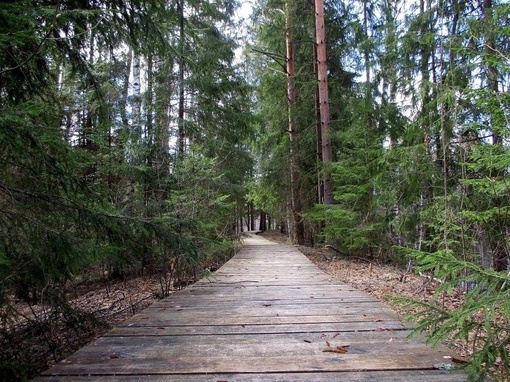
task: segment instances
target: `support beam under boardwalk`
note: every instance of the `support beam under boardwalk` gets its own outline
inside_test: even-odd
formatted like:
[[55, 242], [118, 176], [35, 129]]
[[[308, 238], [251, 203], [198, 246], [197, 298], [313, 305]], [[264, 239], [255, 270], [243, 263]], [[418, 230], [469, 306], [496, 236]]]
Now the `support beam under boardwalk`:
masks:
[[429, 349], [421, 339], [407, 339], [409, 331], [397, 315], [376, 299], [345, 284], [339, 283], [321, 271], [295, 248], [274, 243], [255, 235], [250, 235], [239, 253], [210, 277], [151, 306], [47, 371], [36, 380], [40, 382], [61, 381], [229, 381], [467, 381], [463, 372], [438, 370], [437, 365], [451, 363], [448, 350]]

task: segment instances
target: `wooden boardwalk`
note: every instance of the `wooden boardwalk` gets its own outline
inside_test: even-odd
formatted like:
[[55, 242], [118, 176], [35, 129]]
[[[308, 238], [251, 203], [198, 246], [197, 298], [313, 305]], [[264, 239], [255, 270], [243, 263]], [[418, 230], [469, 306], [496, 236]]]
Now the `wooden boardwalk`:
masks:
[[295, 248], [274, 243], [250, 234], [242, 251], [211, 276], [151, 306], [47, 371], [38, 378], [39, 382], [66, 381], [228, 381], [467, 381], [466, 376], [460, 372], [438, 370], [435, 365], [451, 363], [448, 352], [428, 348], [422, 340], [406, 339], [409, 332], [396, 314], [372, 297], [349, 286], [333, 280], [320, 270]]

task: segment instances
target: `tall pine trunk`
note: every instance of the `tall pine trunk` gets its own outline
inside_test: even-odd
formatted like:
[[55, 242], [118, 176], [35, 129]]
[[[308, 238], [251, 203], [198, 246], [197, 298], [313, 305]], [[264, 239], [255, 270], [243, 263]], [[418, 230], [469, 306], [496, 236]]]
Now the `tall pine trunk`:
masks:
[[179, 48], [178, 71], [178, 85], [179, 89], [178, 102], [178, 153], [181, 158], [184, 153], [185, 149], [185, 136], [184, 115], [185, 99], [184, 76], [185, 72], [184, 53], [185, 46], [184, 23], [184, 0], [180, 0], [178, 4], [179, 10]]
[[295, 14], [295, 10], [293, 0], [288, 0], [286, 4], [286, 56], [287, 62], [286, 66], [287, 82], [288, 112], [288, 129], [290, 144], [290, 171], [291, 193], [291, 200], [294, 230], [293, 231], [293, 238], [297, 243], [302, 245], [304, 242], [304, 225], [301, 214], [302, 212], [302, 205], [300, 189], [300, 181], [298, 161], [299, 152], [297, 124], [295, 115], [296, 101], [295, 76], [295, 60], [293, 35], [292, 31]]
[[331, 141], [329, 131], [330, 114], [329, 109], [329, 97], [327, 73], [328, 73], [327, 65], [325, 25], [324, 16], [324, 4], [323, 0], [315, 0], [316, 27], [317, 61], [318, 91], [318, 96], [320, 120], [320, 128], [321, 156], [323, 168], [323, 204], [333, 204], [333, 186], [330, 165], [333, 159]]

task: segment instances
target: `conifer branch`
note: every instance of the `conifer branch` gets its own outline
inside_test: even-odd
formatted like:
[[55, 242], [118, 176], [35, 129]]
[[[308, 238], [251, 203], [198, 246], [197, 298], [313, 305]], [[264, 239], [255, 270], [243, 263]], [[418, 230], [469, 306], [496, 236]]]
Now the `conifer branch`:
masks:
[[49, 38], [52, 32], [55, 25], [57, 18], [61, 15], [57, 12], [60, 5], [60, 0], [56, 6], [55, 14], [51, 25], [48, 30], [34, 50], [27, 58], [17, 65], [13, 67], [7, 68], [0, 70], [0, 76], [10, 71], [16, 70], [24, 66], [34, 58], [38, 54], [41, 49], [43, 45]]

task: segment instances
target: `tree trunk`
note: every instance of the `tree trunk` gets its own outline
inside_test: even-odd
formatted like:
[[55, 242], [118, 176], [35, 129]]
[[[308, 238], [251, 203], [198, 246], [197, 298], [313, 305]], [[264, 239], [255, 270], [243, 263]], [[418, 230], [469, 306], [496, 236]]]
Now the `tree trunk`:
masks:
[[140, 142], [141, 135], [141, 69], [140, 54], [134, 51], [132, 60], [133, 64], [133, 119], [132, 132], [131, 136], [132, 144], [136, 144]]
[[127, 102], [129, 94], [129, 78], [130, 70], [132, 63], [132, 58], [133, 58], [131, 50], [129, 50], [127, 56], [126, 55], [127, 60], [124, 67], [124, 72], [123, 81], [122, 88], [123, 86], [122, 94], [120, 98], [120, 104], [119, 106], [120, 110], [120, 114], [123, 128], [127, 132], [129, 128], [129, 120], [127, 110]]
[[250, 230], [253, 231], [255, 230], [255, 215], [254, 206], [253, 202], [250, 202]]
[[244, 231], [244, 223], [243, 218], [244, 208], [243, 203], [239, 202], [237, 204], [239, 223], [239, 229], [240, 233], [243, 233]]
[[[155, 101], [156, 106], [154, 126], [155, 130], [154, 135], [154, 140], [155, 162], [154, 166], [156, 175], [158, 180], [164, 180], [169, 174], [169, 160], [170, 130], [172, 110], [171, 98], [173, 85], [175, 80], [170, 72], [169, 68], [173, 68], [174, 64], [172, 58], [166, 57], [165, 63], [158, 63], [157, 70], [158, 76], [163, 76], [162, 82], [156, 82]], [[157, 189], [160, 206], [163, 207], [164, 201], [167, 197], [167, 192], [165, 187], [161, 186]]]
[[323, 170], [323, 204], [333, 204], [334, 200], [333, 195], [333, 188], [330, 165], [333, 159], [331, 141], [329, 131], [329, 124], [330, 120], [329, 109], [329, 96], [327, 74], [328, 70], [327, 65], [326, 45], [325, 36], [324, 5], [323, 0], [315, 0], [316, 27], [317, 61], [318, 88], [319, 106], [320, 117], [322, 158]]
[[[146, 141], [148, 147], [150, 151], [154, 142], [154, 80], [154, 60], [152, 54], [149, 54], [147, 58], [147, 89], [145, 97], [146, 103], [145, 101], [146, 106], [145, 131], [143, 131], [142, 136]], [[150, 156], [150, 152], [148, 155]]]
[[267, 228], [266, 223], [266, 213], [263, 211], [260, 212], [259, 230], [259, 231], [264, 232], [265, 232]]
[[185, 149], [185, 137], [184, 114], [185, 99], [184, 78], [185, 69], [184, 58], [185, 43], [184, 28], [184, 0], [180, 0], [178, 4], [179, 10], [179, 40], [178, 79], [179, 83], [178, 118], [178, 154], [181, 158], [184, 153]]
[[295, 67], [294, 44], [292, 31], [295, 11], [293, 0], [288, 0], [286, 4], [286, 57], [287, 61], [286, 65], [288, 106], [288, 129], [290, 144], [290, 172], [291, 194], [291, 200], [294, 228], [293, 233], [294, 239], [297, 243], [302, 245], [304, 242], [304, 226], [301, 215], [302, 209], [302, 204], [301, 199], [298, 160], [299, 151], [297, 125], [295, 116], [296, 98], [296, 93], [294, 80], [295, 78]]
[[[319, 87], [317, 85], [315, 93], [315, 110], [317, 123], [316, 126], [316, 137], [317, 141], [316, 148], [316, 155], [317, 177], [317, 199], [316, 203], [320, 204], [324, 203], [324, 189], [323, 178], [321, 169], [323, 160], [322, 157], [322, 134], [320, 114]], [[318, 76], [317, 44], [314, 44], [312, 53], [314, 57], [314, 73], [317, 78]]]

